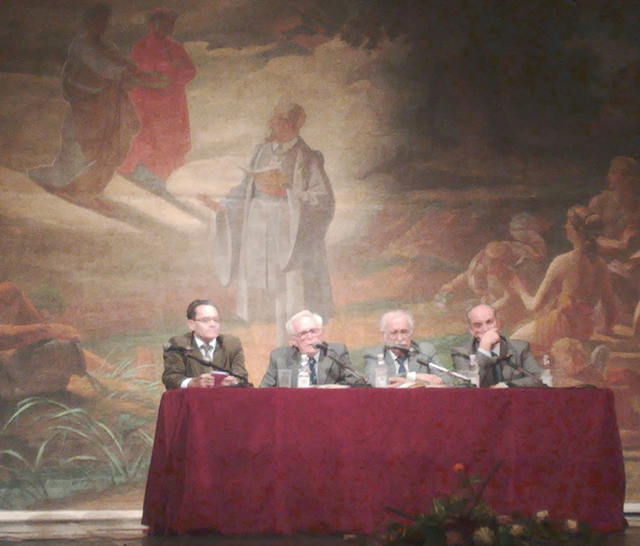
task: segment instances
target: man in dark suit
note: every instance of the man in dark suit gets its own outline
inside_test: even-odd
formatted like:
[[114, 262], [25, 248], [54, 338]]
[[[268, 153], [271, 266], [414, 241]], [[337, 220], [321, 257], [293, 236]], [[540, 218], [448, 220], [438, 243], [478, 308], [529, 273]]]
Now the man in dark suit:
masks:
[[298, 372], [302, 359], [302, 355], [306, 355], [309, 359], [311, 385], [343, 384], [354, 385], [363, 381], [352, 371], [349, 354], [346, 346], [341, 343], [324, 343], [323, 338], [323, 321], [322, 317], [308, 310], [303, 310], [292, 317], [285, 326], [290, 339], [290, 346], [277, 348], [270, 352], [269, 366], [259, 386], [264, 387], [278, 387], [278, 370], [291, 370], [291, 386], [297, 386], [298, 378]]
[[479, 304], [467, 311], [468, 331], [474, 337], [467, 344], [450, 349], [454, 366], [457, 371], [462, 373], [469, 372], [475, 365], [480, 377], [480, 387], [507, 387], [511, 386], [530, 387], [542, 386], [540, 379], [542, 370], [532, 354], [528, 343], [520, 340], [509, 340], [500, 334], [501, 323], [497, 316], [494, 308], [485, 304]]
[[[187, 308], [187, 323], [191, 333], [171, 338], [164, 348], [164, 371], [162, 379], [166, 389], [199, 387], [230, 386], [247, 382], [248, 374], [244, 364], [244, 355], [240, 339], [230, 334], [219, 334], [220, 320], [218, 311], [210, 300], [194, 300]], [[229, 374], [217, 383], [215, 372], [225, 372]]]
[[379, 357], [382, 353], [387, 369], [387, 376], [389, 380], [389, 386], [396, 386], [407, 381], [421, 381], [433, 385], [450, 385], [454, 382], [449, 375], [430, 366], [431, 363], [443, 368], [438, 359], [434, 346], [427, 342], [417, 342], [413, 340], [414, 328], [414, 322], [410, 313], [400, 310], [386, 312], [382, 317], [380, 323], [380, 328], [383, 344], [366, 350], [364, 356], [366, 367], [366, 377], [371, 385], [375, 385], [375, 371]]

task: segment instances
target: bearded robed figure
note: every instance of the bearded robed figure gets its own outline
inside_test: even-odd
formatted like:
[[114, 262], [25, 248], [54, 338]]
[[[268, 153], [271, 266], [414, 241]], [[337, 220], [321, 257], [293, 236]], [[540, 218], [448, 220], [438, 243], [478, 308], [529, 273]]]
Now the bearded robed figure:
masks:
[[237, 277], [237, 315], [249, 322], [276, 322], [278, 334], [277, 344], [285, 344], [288, 338], [285, 327], [287, 319], [302, 309], [314, 309], [326, 321], [335, 314], [326, 254], [325, 236], [335, 210], [334, 194], [326, 172], [322, 153], [311, 149], [298, 134], [306, 119], [305, 110], [298, 104], [280, 103], [269, 120], [269, 136], [255, 149], [244, 178], [221, 202], [217, 216], [214, 258], [221, 283], [226, 286]]

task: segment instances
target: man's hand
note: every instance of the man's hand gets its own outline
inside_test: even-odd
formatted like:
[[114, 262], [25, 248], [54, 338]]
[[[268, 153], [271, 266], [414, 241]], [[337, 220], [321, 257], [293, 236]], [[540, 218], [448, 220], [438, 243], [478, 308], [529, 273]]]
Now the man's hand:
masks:
[[[444, 383], [442, 378], [438, 376], [432, 374], [422, 373], [416, 373], [416, 381], [421, 381], [430, 385], [443, 385]], [[405, 377], [399, 376], [393, 376], [388, 379], [389, 383], [388, 386], [391, 388], [395, 388], [404, 383], [408, 381]]]
[[500, 334], [498, 330], [492, 329], [484, 333], [480, 339], [478, 347], [483, 350], [487, 352], [491, 352], [491, 350], [500, 340]]
[[425, 382], [426, 383], [434, 385], [443, 385], [444, 383], [443, 379], [437, 375], [424, 373], [416, 373], [416, 380]]
[[215, 378], [211, 373], [206, 373], [192, 379], [188, 384], [188, 388], [211, 388], [215, 387]]
[[395, 388], [402, 384], [407, 382], [407, 379], [403, 377], [399, 376], [388, 377], [388, 388]]
[[263, 184], [256, 183], [256, 184], [261, 192], [270, 196], [280, 198], [287, 198], [287, 193], [285, 187], [281, 185], [277, 185]]
[[[188, 387], [201, 388], [212, 388], [216, 386], [216, 379], [214, 374], [210, 373], [206, 373], [194, 378], [189, 382]], [[238, 382], [237, 378], [229, 375], [222, 380], [218, 385], [224, 387], [232, 386], [236, 385]]]
[[239, 383], [236, 377], [232, 376], [228, 376], [224, 378], [220, 384], [220, 386], [224, 387], [233, 386]]

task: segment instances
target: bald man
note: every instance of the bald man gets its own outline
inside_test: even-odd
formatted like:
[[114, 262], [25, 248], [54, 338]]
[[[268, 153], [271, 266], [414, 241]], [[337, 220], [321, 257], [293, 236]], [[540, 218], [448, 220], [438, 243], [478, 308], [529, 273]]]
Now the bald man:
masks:
[[542, 370], [530, 350], [528, 343], [520, 340], [510, 340], [500, 334], [501, 323], [497, 316], [494, 308], [484, 303], [471, 308], [467, 313], [468, 330], [473, 338], [466, 344], [459, 347], [452, 348], [451, 352], [454, 368], [459, 372], [464, 373], [470, 371], [473, 360], [478, 368], [480, 379], [480, 387], [536, 387], [541, 386], [540, 377]]

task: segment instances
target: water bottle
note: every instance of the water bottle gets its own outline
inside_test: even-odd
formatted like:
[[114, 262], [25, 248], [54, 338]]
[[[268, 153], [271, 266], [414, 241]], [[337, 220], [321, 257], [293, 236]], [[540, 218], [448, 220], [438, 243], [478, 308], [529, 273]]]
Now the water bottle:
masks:
[[379, 354], [375, 371], [375, 377], [374, 386], [377, 388], [383, 388], [387, 387], [388, 381], [387, 367], [384, 358], [384, 354]]
[[297, 388], [308, 388], [311, 386], [310, 377], [310, 369], [308, 361], [309, 357], [305, 354], [301, 354], [301, 361], [298, 373]]
[[472, 384], [476, 387], [480, 387], [480, 382], [479, 369], [478, 365], [476, 361], [476, 354], [470, 355], [470, 360], [469, 369], [466, 375]]

